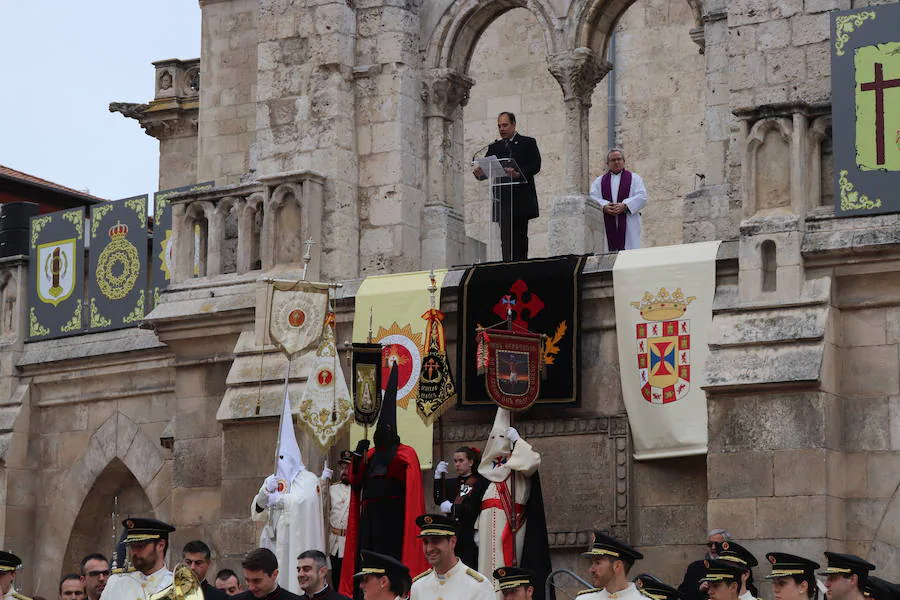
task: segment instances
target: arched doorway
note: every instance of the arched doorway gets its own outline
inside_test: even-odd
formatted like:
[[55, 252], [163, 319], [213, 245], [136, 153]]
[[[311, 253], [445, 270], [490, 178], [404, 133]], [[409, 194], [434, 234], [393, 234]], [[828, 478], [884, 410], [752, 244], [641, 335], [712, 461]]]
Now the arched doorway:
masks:
[[[153, 516], [154, 512], [151, 502], [133, 474], [120, 459], [114, 458], [97, 478], [85, 498], [74, 522], [64, 556], [61, 573], [78, 572], [81, 558], [91, 553], [99, 552], [110, 558], [114, 547], [113, 536], [121, 532], [121, 520], [128, 516]], [[113, 512], [117, 506], [118, 517], [113, 520]]]

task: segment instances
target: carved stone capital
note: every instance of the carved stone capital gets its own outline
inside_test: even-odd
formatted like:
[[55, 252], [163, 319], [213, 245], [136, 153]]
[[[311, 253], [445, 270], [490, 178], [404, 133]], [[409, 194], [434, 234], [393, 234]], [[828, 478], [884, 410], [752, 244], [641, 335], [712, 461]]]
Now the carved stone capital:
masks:
[[459, 107], [466, 105], [469, 99], [469, 93], [475, 82], [469, 77], [450, 68], [433, 69], [425, 81], [425, 88], [423, 92], [423, 99], [426, 103], [426, 116], [438, 116], [451, 120], [454, 111]]
[[550, 55], [547, 60], [550, 73], [556, 78], [562, 89], [565, 101], [576, 100], [587, 106], [591, 105], [591, 96], [595, 87], [607, 74], [614, 67], [608, 60], [596, 58], [589, 48], [577, 48], [573, 50]]

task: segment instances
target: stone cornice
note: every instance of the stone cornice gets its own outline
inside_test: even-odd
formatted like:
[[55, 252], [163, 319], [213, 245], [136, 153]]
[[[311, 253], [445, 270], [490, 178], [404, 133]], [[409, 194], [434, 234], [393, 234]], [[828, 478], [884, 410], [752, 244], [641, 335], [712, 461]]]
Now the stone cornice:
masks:
[[[611, 437], [625, 436], [627, 429], [626, 416], [613, 416], [611, 417], [575, 418], [525, 421], [516, 422], [516, 426], [525, 438], [533, 438], [575, 435], [602, 434]], [[447, 423], [444, 427], [444, 441], [449, 442], [460, 442], [478, 439], [488, 439], [492, 423]]]

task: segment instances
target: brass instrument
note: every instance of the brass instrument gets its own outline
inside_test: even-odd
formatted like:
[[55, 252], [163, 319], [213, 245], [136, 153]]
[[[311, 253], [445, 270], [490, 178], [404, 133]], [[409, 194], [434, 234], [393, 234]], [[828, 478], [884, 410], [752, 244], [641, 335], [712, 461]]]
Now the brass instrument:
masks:
[[179, 563], [175, 568], [173, 572], [173, 583], [166, 588], [150, 596], [150, 600], [204, 600], [204, 595], [199, 582], [191, 569], [183, 563]]

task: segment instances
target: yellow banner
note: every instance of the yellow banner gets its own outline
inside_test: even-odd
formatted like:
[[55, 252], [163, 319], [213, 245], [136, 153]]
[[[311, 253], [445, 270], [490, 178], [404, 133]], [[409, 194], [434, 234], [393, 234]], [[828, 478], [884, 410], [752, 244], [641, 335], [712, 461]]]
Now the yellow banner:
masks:
[[[432, 467], [433, 427], [425, 425], [417, 414], [415, 402], [422, 359], [426, 353], [424, 346], [427, 321], [421, 317], [431, 307], [428, 289], [430, 282], [428, 271], [395, 275], [373, 276], [365, 279], [356, 294], [353, 336], [353, 342], [367, 342], [371, 314], [373, 342], [380, 342], [387, 347], [386, 354], [395, 358], [399, 368], [399, 386], [397, 398], [397, 418], [399, 434], [402, 442], [414, 448], [424, 470]], [[435, 271], [437, 288], [435, 297], [436, 307], [439, 307], [441, 286], [447, 270]], [[354, 424], [351, 430], [351, 448], [363, 437], [364, 428]], [[383, 371], [383, 386], [388, 382], [388, 369]], [[370, 438], [374, 431], [371, 427], [369, 433]]]

